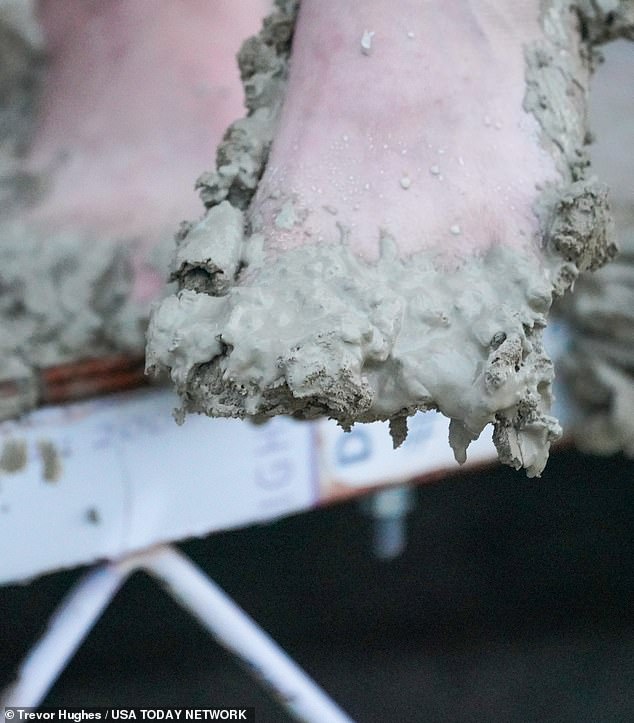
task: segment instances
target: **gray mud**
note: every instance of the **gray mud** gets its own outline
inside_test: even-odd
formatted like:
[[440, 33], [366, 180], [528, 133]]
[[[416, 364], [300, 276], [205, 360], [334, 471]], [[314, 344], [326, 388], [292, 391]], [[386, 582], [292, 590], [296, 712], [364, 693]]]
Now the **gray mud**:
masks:
[[500, 460], [533, 476], [543, 471], [551, 442], [561, 434], [558, 422], [549, 415], [553, 369], [542, 345], [542, 333], [552, 300], [572, 285], [581, 271], [599, 267], [614, 255], [606, 189], [588, 174], [586, 107], [589, 80], [594, 59], [593, 42], [624, 31], [617, 2], [608, 16], [603, 12], [608, 3], [585, 3], [582, 10], [560, 0], [542, 3], [543, 39], [526, 50], [526, 110], [534, 114], [542, 129], [542, 143], [554, 155], [563, 183], [545, 188], [535, 209], [542, 223], [541, 253], [533, 255], [497, 248], [457, 269], [444, 270], [423, 254], [399, 260], [393, 240], [383, 235], [381, 259], [374, 265], [355, 258], [346, 245], [345, 228], [332, 244], [308, 244], [264, 263], [261, 238], [245, 213], [263, 171], [283, 98], [296, 2], [280, 2], [258, 37], [248, 40], [239, 57], [250, 115], [231, 126], [218, 152], [216, 172], [203, 175], [198, 182], [208, 213], [199, 223], [186, 225], [180, 235], [172, 273], [181, 290], [154, 310], [148, 333], [147, 370], [168, 369], [183, 402], [179, 417], [188, 412], [259, 419], [281, 413], [309, 419], [327, 414], [348, 430], [354, 423], [388, 419], [396, 446], [406, 437], [406, 418], [418, 410], [437, 409], [451, 419], [450, 443], [459, 462], [465, 461], [467, 445], [491, 422]]
[[[32, 139], [40, 90], [46, 70], [46, 51], [42, 34], [35, 15], [35, 0], [0, 0], [0, 420], [16, 417], [38, 405], [41, 394], [38, 384], [39, 370], [59, 364], [121, 352], [142, 356], [150, 304], [135, 302], [133, 292], [133, 249], [126, 239], [91, 238], [78, 232], [50, 232], [21, 223], [23, 211], [42, 199], [46, 192], [46, 179], [25, 171], [25, 161]], [[173, 241], [166, 239], [154, 249], [147, 263], [165, 276]]]
[[564, 313], [575, 331], [571, 347], [563, 363], [563, 371], [577, 407], [576, 421], [573, 431], [577, 445], [585, 451], [601, 454], [611, 454], [621, 451], [634, 458], [634, 310], [634, 207], [629, 222], [623, 225], [617, 222], [621, 252], [616, 261], [596, 274], [580, 279], [578, 287], [566, 306]]
[[205, 173], [195, 182], [205, 207], [210, 208], [226, 200], [240, 210], [246, 210], [254, 194], [265, 167], [284, 96], [292, 37], [299, 0], [276, 0], [276, 10], [264, 20], [261, 32], [244, 43], [238, 55], [239, 68], [245, 92], [245, 103], [248, 110], [247, 117], [234, 122], [227, 131], [217, 151], [216, 170], [210, 173]]
[[[28, 0], [3, 0], [0, 4], [0, 413], [0, 420], [15, 417], [37, 406], [41, 393], [38, 383], [39, 370], [67, 362], [120, 352], [143, 354], [145, 330], [149, 313], [148, 304], [137, 304], [133, 297], [133, 265], [131, 247], [120, 239], [113, 240], [89, 238], [79, 233], [48, 233], [39, 228], [28, 227], [19, 221], [22, 211], [41, 199], [45, 192], [46, 180], [24, 170], [24, 161], [29, 148], [36, 118], [39, 92], [45, 71], [45, 50], [42, 36], [35, 17], [35, 2]], [[163, 272], [166, 243], [158, 247], [149, 263]]]
[[605, 49], [606, 64], [599, 68], [594, 80], [590, 109], [591, 125], [598, 139], [591, 149], [592, 163], [611, 184], [610, 196], [621, 253], [613, 263], [593, 274], [582, 274], [577, 283], [574, 294], [567, 298], [558, 311], [564, 315], [574, 331], [569, 349], [562, 361], [562, 371], [572, 393], [571, 400], [575, 407], [572, 432], [579, 447], [592, 453], [609, 454], [620, 451], [634, 457], [634, 159], [631, 152], [623, 152], [634, 147], [632, 124], [634, 101], [631, 91], [634, 46], [626, 43], [615, 43]]
[[496, 439], [508, 458], [518, 459], [528, 470], [538, 472], [544, 464], [543, 448], [560, 433], [556, 421], [546, 414], [553, 368], [542, 347], [541, 334], [550, 300], [550, 284], [540, 280], [538, 259], [499, 247], [456, 271], [439, 272], [431, 257], [421, 254], [405, 262], [398, 258], [393, 240], [385, 237], [379, 262], [371, 265], [359, 260], [345, 245], [308, 245], [285, 253], [273, 263], [250, 262], [250, 271], [257, 270], [257, 286], [237, 285], [221, 297], [186, 289], [166, 300], [153, 314], [147, 363], [170, 366], [173, 381], [185, 395], [186, 410], [218, 415], [265, 417], [283, 412], [310, 419], [327, 414], [348, 429], [353, 423], [389, 419], [395, 427], [420, 409], [438, 409], [452, 419], [450, 442], [459, 461], [466, 459], [466, 448], [488, 423], [496, 419]]
[[40, 196], [42, 183], [40, 179], [22, 169], [22, 160], [28, 148], [33, 130], [34, 109], [37, 103], [44, 67], [43, 42], [34, 12], [34, 2], [30, 0], [6, 0], [0, 4], [0, 216], [31, 203]]
[[0, 224], [0, 357], [2, 361], [0, 383], [11, 384], [11, 394], [0, 394], [0, 420], [15, 416], [37, 405], [39, 394], [37, 376], [40, 369], [85, 358], [123, 352], [142, 353], [148, 311], [147, 306], [133, 301], [133, 269], [128, 244], [92, 239], [75, 233], [59, 234], [48, 237], [15, 223]]

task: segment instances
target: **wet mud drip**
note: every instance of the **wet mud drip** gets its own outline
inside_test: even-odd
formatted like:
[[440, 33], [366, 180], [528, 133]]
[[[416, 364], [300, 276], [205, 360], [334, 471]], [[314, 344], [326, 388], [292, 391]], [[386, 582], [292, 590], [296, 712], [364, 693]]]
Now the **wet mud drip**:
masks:
[[[395, 239], [383, 234], [380, 260], [371, 264], [350, 253], [343, 226], [340, 240], [327, 244], [309, 243], [265, 261], [262, 237], [247, 211], [267, 159], [283, 97], [297, 2], [278, 2], [276, 12], [265, 20], [261, 34], [245, 43], [239, 59], [250, 114], [230, 127], [218, 152], [216, 171], [202, 176], [198, 183], [208, 213], [200, 222], [182, 227], [172, 271], [180, 290], [155, 309], [148, 332], [147, 371], [168, 370], [183, 401], [178, 417], [192, 411], [217, 416], [264, 418], [282, 413], [308, 419], [328, 415], [348, 430], [354, 423], [389, 419], [396, 446], [406, 437], [406, 418], [418, 410], [438, 410], [450, 418], [450, 443], [459, 462], [465, 461], [468, 444], [491, 422], [500, 460], [533, 476], [543, 471], [550, 445], [562, 433], [556, 420], [549, 415], [553, 369], [541, 342], [551, 300], [572, 285], [580, 271], [599, 267], [615, 254], [605, 187], [587, 175], [585, 108], [595, 40], [605, 38], [598, 2], [582, 11], [558, 0], [542, 4], [543, 40], [526, 50], [526, 110], [536, 117], [542, 129], [542, 142], [554, 157], [563, 182], [545, 187], [535, 210], [542, 225], [541, 251], [532, 253], [500, 246], [455, 268], [443, 268], [427, 253], [399, 259]], [[302, 223], [291, 208], [279, 215], [288, 223]], [[594, 31], [580, 34], [580, 23]]]

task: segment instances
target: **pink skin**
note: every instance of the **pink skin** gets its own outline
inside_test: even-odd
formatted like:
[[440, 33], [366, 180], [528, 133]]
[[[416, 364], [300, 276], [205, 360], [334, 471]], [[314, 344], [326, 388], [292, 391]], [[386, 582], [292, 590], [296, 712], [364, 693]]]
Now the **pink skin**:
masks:
[[235, 55], [245, 37], [257, 32], [271, 0], [225, 0], [98, 0], [41, 0], [40, 18], [46, 36], [50, 62], [45, 84], [37, 130], [29, 162], [30, 169], [51, 171], [49, 195], [24, 220], [47, 233], [71, 228], [91, 236], [137, 241], [137, 293], [140, 299], [155, 297], [165, 280], [144, 266], [143, 256], [159, 240], [173, 235], [181, 219], [199, 216], [202, 208], [193, 187], [195, 178], [214, 163], [216, 147], [229, 123], [244, 114], [243, 96]]
[[[446, 0], [441, 3], [401, 0], [397, 10], [386, 0], [343, 3], [338, 0], [303, 0], [294, 40], [290, 81], [280, 124], [263, 180], [251, 210], [264, 216], [269, 248], [274, 252], [311, 240], [331, 242], [340, 238], [339, 224], [349, 230], [352, 249], [367, 259], [376, 259], [381, 228], [393, 234], [403, 255], [429, 248], [443, 260], [455, 260], [496, 243], [527, 246], [538, 229], [531, 207], [537, 193], [534, 185], [556, 177], [552, 161], [537, 143], [537, 124], [521, 109], [524, 90], [523, 45], [539, 35], [537, 0], [477, 2]], [[51, 170], [49, 195], [24, 219], [45, 234], [72, 227], [92, 236], [137, 241], [137, 294], [141, 300], [155, 297], [164, 280], [142, 262], [147, 250], [160, 239], [172, 235], [180, 219], [199, 217], [202, 208], [193, 188], [194, 178], [214, 164], [215, 148], [228, 124], [244, 113], [235, 54], [244, 38], [257, 31], [270, 0], [180, 0], [99, 0], [41, 0], [41, 16], [51, 57], [36, 138], [28, 165], [34, 170]], [[273, 223], [281, 202], [272, 195], [293, 196], [309, 216], [302, 229], [283, 230]], [[360, 51], [365, 30], [374, 32], [369, 55]]]
[[[460, 0], [429, 2], [379, 0], [343, 4], [340, 0], [303, 0], [294, 38], [290, 78], [280, 124], [252, 212], [263, 217], [269, 250], [274, 253], [312, 240], [333, 242], [340, 238], [338, 223], [349, 230], [351, 248], [368, 260], [378, 257], [380, 228], [392, 233], [403, 255], [430, 248], [443, 261], [459, 260], [497, 242], [523, 248], [532, 243], [538, 224], [531, 207], [537, 195], [536, 184], [556, 177], [553, 161], [538, 144], [538, 123], [522, 109], [525, 71], [523, 45], [539, 37], [538, 0], [471, 2]], [[281, 205], [279, 198], [292, 197], [306, 222], [287, 231], [273, 222]], [[361, 42], [365, 30], [374, 32], [369, 54], [362, 53]]]

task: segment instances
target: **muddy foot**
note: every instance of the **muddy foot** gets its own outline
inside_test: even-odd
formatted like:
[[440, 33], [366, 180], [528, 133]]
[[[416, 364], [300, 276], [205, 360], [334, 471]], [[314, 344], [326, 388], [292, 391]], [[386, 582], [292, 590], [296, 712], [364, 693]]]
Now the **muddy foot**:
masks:
[[142, 358], [150, 303], [163, 293], [168, 254], [173, 245], [174, 220], [196, 214], [199, 204], [191, 181], [212, 158], [226, 125], [244, 109], [235, 55], [245, 35], [255, 31], [269, 6], [268, 0], [242, 0], [238, 12], [233, 0], [184, 0], [176, 4], [169, 0], [151, 0], [86, 2], [81, 0], [0, 1], [0, 91], [4, 102], [0, 110], [0, 381], [9, 383], [11, 397], [16, 379], [27, 391], [18, 400], [6, 400], [0, 387], [0, 419], [36, 405], [40, 392], [38, 370], [79, 359], [125, 353]]
[[540, 14], [537, 3], [493, 3], [484, 11], [470, 10], [457, 1], [439, 4], [404, 3], [396, 16], [387, 0], [374, 0], [352, 10], [334, 1], [304, 0], [299, 11], [287, 73], [295, 3], [282, 1], [258, 38], [245, 43], [240, 60], [251, 115], [233, 125], [218, 153], [218, 171], [200, 178], [201, 195], [209, 210], [201, 221], [182, 228], [173, 268], [181, 290], [155, 309], [148, 334], [148, 369], [168, 368], [183, 400], [183, 412], [258, 418], [284, 413], [307, 419], [327, 414], [348, 429], [353, 423], [390, 419], [395, 446], [407, 436], [407, 415], [434, 408], [451, 418], [450, 441], [458, 461], [464, 461], [468, 445], [491, 422], [501, 460], [536, 476], [544, 468], [550, 444], [561, 432], [549, 412], [553, 369], [540, 340], [552, 298], [570, 285], [580, 269], [595, 267], [612, 255], [604, 188], [583, 178], [586, 170], [584, 114], [590, 59], [577, 12], [555, 1]]

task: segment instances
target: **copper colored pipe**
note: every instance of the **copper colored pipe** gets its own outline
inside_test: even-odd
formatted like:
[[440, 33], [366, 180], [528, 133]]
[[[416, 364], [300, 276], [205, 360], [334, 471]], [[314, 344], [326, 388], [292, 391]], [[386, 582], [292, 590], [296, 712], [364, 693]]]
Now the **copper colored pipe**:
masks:
[[92, 359], [69, 363], [45, 369], [40, 372], [40, 404], [60, 403], [114, 392], [127, 390], [146, 385], [148, 381], [144, 373], [144, 358], [139, 356], [118, 355], [104, 358]]

